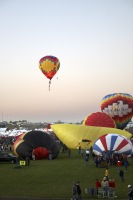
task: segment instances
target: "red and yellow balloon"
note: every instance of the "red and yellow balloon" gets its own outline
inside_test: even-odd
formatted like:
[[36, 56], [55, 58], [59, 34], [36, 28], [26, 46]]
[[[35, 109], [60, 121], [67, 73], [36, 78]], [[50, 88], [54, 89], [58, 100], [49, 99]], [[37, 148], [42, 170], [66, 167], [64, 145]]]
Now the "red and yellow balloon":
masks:
[[42, 57], [39, 62], [39, 67], [42, 72], [49, 80], [49, 90], [50, 88], [51, 80], [57, 72], [59, 70], [60, 66], [60, 62], [58, 58], [54, 56], [44, 56], [46, 57]]

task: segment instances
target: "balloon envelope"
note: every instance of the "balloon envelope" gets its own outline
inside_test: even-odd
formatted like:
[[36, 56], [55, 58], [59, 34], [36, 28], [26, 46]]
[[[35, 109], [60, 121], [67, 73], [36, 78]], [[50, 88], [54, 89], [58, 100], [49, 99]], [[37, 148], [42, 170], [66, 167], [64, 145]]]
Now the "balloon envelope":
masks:
[[[71, 124], [55, 124], [51, 125], [51, 127], [54, 132], [61, 141], [69, 148], [74, 149], [78, 149], [79, 145], [80, 145], [82, 149], [86, 149], [88, 147], [90, 148], [99, 137], [105, 134], [111, 133], [114, 132], [118, 134], [124, 135], [126, 137], [130, 139], [132, 135], [132, 134], [124, 130], [120, 130], [115, 128], [99, 127], [90, 126]], [[84, 142], [85, 141], [87, 142]]]
[[123, 137], [122, 135], [111, 133], [113, 134], [107, 134], [102, 136], [98, 139], [97, 140], [94, 144], [93, 147], [93, 152], [97, 155], [99, 155], [103, 153], [104, 152], [114, 152], [114, 151], [118, 153], [119, 154], [130, 155], [132, 152], [132, 146], [131, 144], [126, 137]]
[[104, 127], [108, 127], [115, 128], [115, 122], [108, 114], [100, 112], [95, 112], [97, 113], [93, 113], [86, 117], [84, 121], [83, 122], [84, 125], [89, 126], [93, 126]]
[[107, 95], [102, 99], [101, 105], [101, 108], [102, 112], [106, 113], [111, 116], [114, 120], [116, 124], [116, 128], [120, 129], [124, 129], [129, 122], [130, 122], [132, 117], [133, 117], [133, 98], [130, 94], [124, 93], [115, 93]]
[[55, 74], [56, 74], [60, 67], [60, 62], [58, 58], [53, 56], [46, 56], [42, 58], [41, 58], [39, 62], [39, 67], [42, 72], [47, 78], [51, 80]]
[[[41, 147], [41, 155], [43, 154], [44, 156], [44, 151], [45, 151], [45, 158], [47, 158], [47, 155], [46, 150], [49, 152], [49, 150], [52, 154], [52, 158], [56, 158], [58, 156], [59, 152], [59, 147], [55, 139], [50, 135], [45, 132], [35, 130], [37, 131], [32, 131], [22, 134], [15, 142], [13, 146], [13, 148], [15, 155], [19, 156], [23, 158], [26, 158], [28, 156], [30, 158], [32, 158], [32, 154], [35, 149]], [[44, 147], [46, 149], [43, 151]]]
[[44, 159], [48, 157], [49, 153], [47, 149], [42, 147], [38, 147], [34, 149], [33, 152], [34, 155], [36, 160], [40, 160]]

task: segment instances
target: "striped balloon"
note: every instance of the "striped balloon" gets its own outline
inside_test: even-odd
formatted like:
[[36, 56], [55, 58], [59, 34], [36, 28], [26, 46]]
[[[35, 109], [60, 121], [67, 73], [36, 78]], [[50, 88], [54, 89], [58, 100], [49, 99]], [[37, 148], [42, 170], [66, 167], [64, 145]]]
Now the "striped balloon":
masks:
[[119, 154], [130, 155], [132, 152], [132, 145], [130, 141], [131, 140], [129, 140], [125, 137], [121, 135], [112, 133], [113, 134], [107, 134], [102, 136], [98, 139], [96, 141], [93, 146], [93, 152], [97, 155], [99, 155], [103, 153], [103, 152], [107, 152], [109, 151], [110, 153], [115, 151], [116, 152]]

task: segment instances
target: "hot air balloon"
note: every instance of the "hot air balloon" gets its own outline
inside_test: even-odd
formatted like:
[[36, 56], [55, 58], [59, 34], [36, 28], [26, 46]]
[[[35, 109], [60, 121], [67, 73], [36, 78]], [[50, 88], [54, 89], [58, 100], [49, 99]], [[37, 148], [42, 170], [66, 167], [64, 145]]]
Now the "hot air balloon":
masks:
[[52, 155], [52, 157], [53, 159], [57, 157], [59, 153], [59, 148], [57, 143], [53, 137], [46, 133], [42, 131], [32, 131], [25, 133], [20, 136], [15, 142], [13, 146], [13, 148], [15, 155], [19, 156], [23, 158], [29, 157], [31, 160], [33, 152], [35, 153], [36, 158], [41, 159], [47, 158], [49, 151]]
[[80, 125], [72, 124], [55, 124], [51, 125], [51, 128], [60, 140], [62, 142], [69, 148], [72, 149], [78, 149], [80, 145], [82, 149], [90, 148], [100, 136], [110, 133], [114, 132], [118, 134], [122, 135], [129, 139], [131, 138], [132, 134], [124, 130], [120, 130], [115, 128], [99, 127], [91, 126]]
[[126, 137], [122, 137], [124, 136], [117, 134], [114, 133], [110, 134], [106, 134], [100, 137], [96, 141], [93, 146], [93, 151], [96, 155], [100, 155], [104, 152], [108, 152], [112, 153], [113, 152], [117, 152], [119, 154], [130, 155], [132, 152], [132, 146], [128, 139]]
[[101, 111], [111, 116], [112, 117], [116, 124], [116, 128], [120, 129], [124, 129], [129, 122], [130, 122], [132, 117], [133, 117], [133, 98], [130, 94], [122, 93], [115, 93], [107, 95], [102, 99], [101, 106]]
[[108, 127], [115, 128], [115, 122], [108, 114], [100, 112], [95, 112], [97, 113], [93, 113], [86, 117], [84, 121], [83, 122], [84, 125], [89, 126], [93, 126], [104, 127]]
[[33, 154], [35, 158], [35, 160], [41, 160], [47, 158], [48, 158], [49, 154], [48, 150], [46, 148], [42, 147], [38, 147], [33, 150]]
[[51, 79], [52, 79], [59, 69], [60, 67], [60, 62], [58, 58], [53, 56], [44, 56], [46, 57], [41, 58], [39, 62], [39, 67], [42, 72], [49, 80], [49, 91], [50, 89]]

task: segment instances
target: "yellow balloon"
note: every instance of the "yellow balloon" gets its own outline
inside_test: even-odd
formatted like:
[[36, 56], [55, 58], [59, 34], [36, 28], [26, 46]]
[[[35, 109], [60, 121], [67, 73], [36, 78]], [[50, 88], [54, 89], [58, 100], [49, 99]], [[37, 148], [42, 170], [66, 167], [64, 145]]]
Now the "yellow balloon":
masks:
[[111, 134], [113, 133], [122, 135], [129, 139], [131, 138], [132, 134], [124, 130], [116, 129], [116, 128], [98, 127], [90, 126], [71, 124], [55, 124], [51, 125], [51, 127], [54, 132], [61, 141], [69, 148], [74, 149], [78, 149], [78, 148], [80, 145], [82, 149], [90, 148], [100, 136], [107, 134]]

